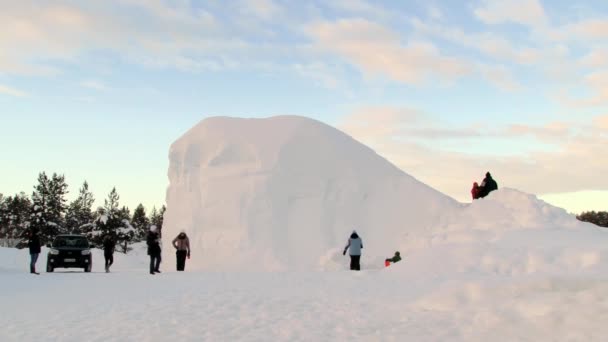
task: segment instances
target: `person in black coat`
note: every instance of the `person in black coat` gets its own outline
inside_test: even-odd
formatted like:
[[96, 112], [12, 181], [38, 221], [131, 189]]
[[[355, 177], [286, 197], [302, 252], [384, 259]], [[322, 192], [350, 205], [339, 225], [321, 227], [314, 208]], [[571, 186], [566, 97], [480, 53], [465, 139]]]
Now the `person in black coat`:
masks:
[[161, 250], [160, 241], [156, 226], [151, 226], [147, 238], [148, 254], [150, 257], [150, 274], [154, 275], [156, 273], [161, 273], [159, 269], [160, 264], [161, 260]]
[[41, 253], [41, 246], [40, 239], [36, 230], [32, 230], [29, 236], [28, 245], [31, 259], [30, 266], [30, 273], [35, 274], [40, 274], [35, 270], [35, 266], [40, 253]]
[[103, 240], [104, 257], [105, 261], [105, 269], [106, 273], [109, 273], [110, 267], [113, 263], [113, 255], [115, 248], [116, 243], [115, 238], [110, 234], [106, 234]]
[[487, 172], [485, 177], [482, 183], [479, 188], [480, 188], [479, 195], [480, 199], [485, 197], [491, 192], [498, 189], [497, 183], [492, 177], [490, 173], [491, 172]]

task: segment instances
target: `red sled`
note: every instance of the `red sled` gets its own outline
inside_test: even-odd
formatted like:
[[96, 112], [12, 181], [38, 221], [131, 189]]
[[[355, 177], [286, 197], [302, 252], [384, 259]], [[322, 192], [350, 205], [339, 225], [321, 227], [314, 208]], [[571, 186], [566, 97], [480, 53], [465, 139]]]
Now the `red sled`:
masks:
[[391, 262], [389, 260], [385, 260], [385, 267], [386, 267], [390, 266]]

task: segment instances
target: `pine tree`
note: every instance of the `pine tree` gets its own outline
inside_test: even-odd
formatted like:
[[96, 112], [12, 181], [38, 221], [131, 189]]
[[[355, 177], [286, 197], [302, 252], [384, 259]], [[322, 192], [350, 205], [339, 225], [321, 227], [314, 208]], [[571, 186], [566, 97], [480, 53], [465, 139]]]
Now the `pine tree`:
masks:
[[31, 227], [39, 232], [42, 241], [50, 241], [51, 237], [57, 233], [52, 227], [48, 227], [47, 222], [49, 222], [49, 211], [50, 184], [49, 186], [50, 181], [45, 172], [41, 172], [38, 177], [38, 184], [34, 187], [34, 191], [32, 194], [32, 202], [33, 202], [31, 218]]
[[130, 222], [131, 216], [129, 208], [124, 205], [119, 211], [117, 215], [117, 224], [119, 225], [117, 229], [117, 243], [119, 243], [122, 248], [123, 253], [127, 253], [128, 249], [128, 244], [135, 241], [136, 229], [132, 226]]
[[158, 212], [154, 206], [152, 213], [150, 217], [151, 225], [153, 225], [157, 227], [158, 234], [162, 237], [163, 217], [166, 210], [166, 208], [164, 204]]
[[65, 176], [54, 173], [49, 183], [49, 191], [50, 195], [49, 200], [49, 207], [50, 211], [49, 214], [50, 223], [57, 225], [59, 233], [66, 233], [65, 224], [65, 215], [67, 208], [67, 199], [65, 198], [68, 192], [68, 186], [65, 180]]
[[8, 207], [7, 198], [5, 198], [0, 192], [0, 239], [5, 239], [8, 233], [8, 221], [9, 223], [8, 214]]
[[66, 201], [65, 196], [68, 192], [64, 176], [55, 174], [49, 179], [45, 172], [39, 173], [38, 184], [34, 188], [32, 199], [33, 204], [31, 218], [32, 227], [37, 229], [40, 233], [41, 241], [51, 241], [56, 235], [66, 231], [63, 227], [64, 216], [66, 208]]
[[7, 238], [16, 239], [25, 237], [27, 231], [30, 225], [30, 214], [32, 206], [32, 203], [25, 193], [21, 191], [21, 193], [8, 198], [6, 202], [7, 204], [8, 233]]
[[82, 234], [91, 231], [91, 226], [94, 220], [94, 215], [92, 211], [92, 207], [94, 202], [94, 196], [89, 190], [88, 183], [85, 181], [82, 187], [80, 188], [78, 197], [68, 206], [66, 217], [66, 227], [69, 232]]
[[140, 241], [144, 239], [147, 231], [150, 225], [150, 221], [146, 214], [145, 207], [140, 203], [135, 210], [131, 222], [132, 226], [136, 229], [136, 239]]
[[95, 227], [93, 231], [90, 235], [95, 244], [100, 244], [104, 235], [109, 233], [117, 238], [117, 245], [121, 246], [125, 254], [128, 248], [128, 243], [132, 241], [135, 235], [135, 230], [130, 223], [130, 211], [126, 206], [120, 207], [119, 199], [120, 199], [115, 187], [104, 201], [104, 207], [98, 208], [95, 221]]

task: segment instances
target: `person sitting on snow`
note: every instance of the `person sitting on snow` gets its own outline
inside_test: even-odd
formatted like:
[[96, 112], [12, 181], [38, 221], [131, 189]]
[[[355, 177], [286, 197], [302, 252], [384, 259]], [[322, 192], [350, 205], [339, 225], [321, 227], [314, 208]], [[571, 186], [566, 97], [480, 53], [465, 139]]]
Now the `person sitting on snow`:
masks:
[[396, 263], [402, 260], [402, 258], [400, 256], [400, 252], [398, 251], [396, 251], [393, 257], [385, 259], [386, 262]]
[[474, 181], [471, 191], [472, 198], [473, 200], [481, 198], [480, 197], [480, 195], [481, 189], [476, 181], [475, 183]]
[[498, 189], [497, 183], [492, 177], [490, 173], [491, 172], [487, 172], [485, 177], [481, 185], [480, 186], [481, 189], [479, 197], [482, 198], [486, 197], [490, 192]]

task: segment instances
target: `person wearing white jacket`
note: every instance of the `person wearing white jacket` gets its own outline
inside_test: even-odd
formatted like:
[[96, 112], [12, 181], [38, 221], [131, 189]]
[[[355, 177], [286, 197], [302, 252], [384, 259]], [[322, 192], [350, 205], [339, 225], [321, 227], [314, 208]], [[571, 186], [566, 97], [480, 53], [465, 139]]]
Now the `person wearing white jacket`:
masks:
[[363, 247], [362, 243], [362, 239], [360, 238], [354, 229], [344, 249], [343, 254], [344, 256], [348, 249], [351, 261], [350, 264], [350, 270], [354, 270], [359, 271], [360, 269], [360, 265], [361, 251]]

